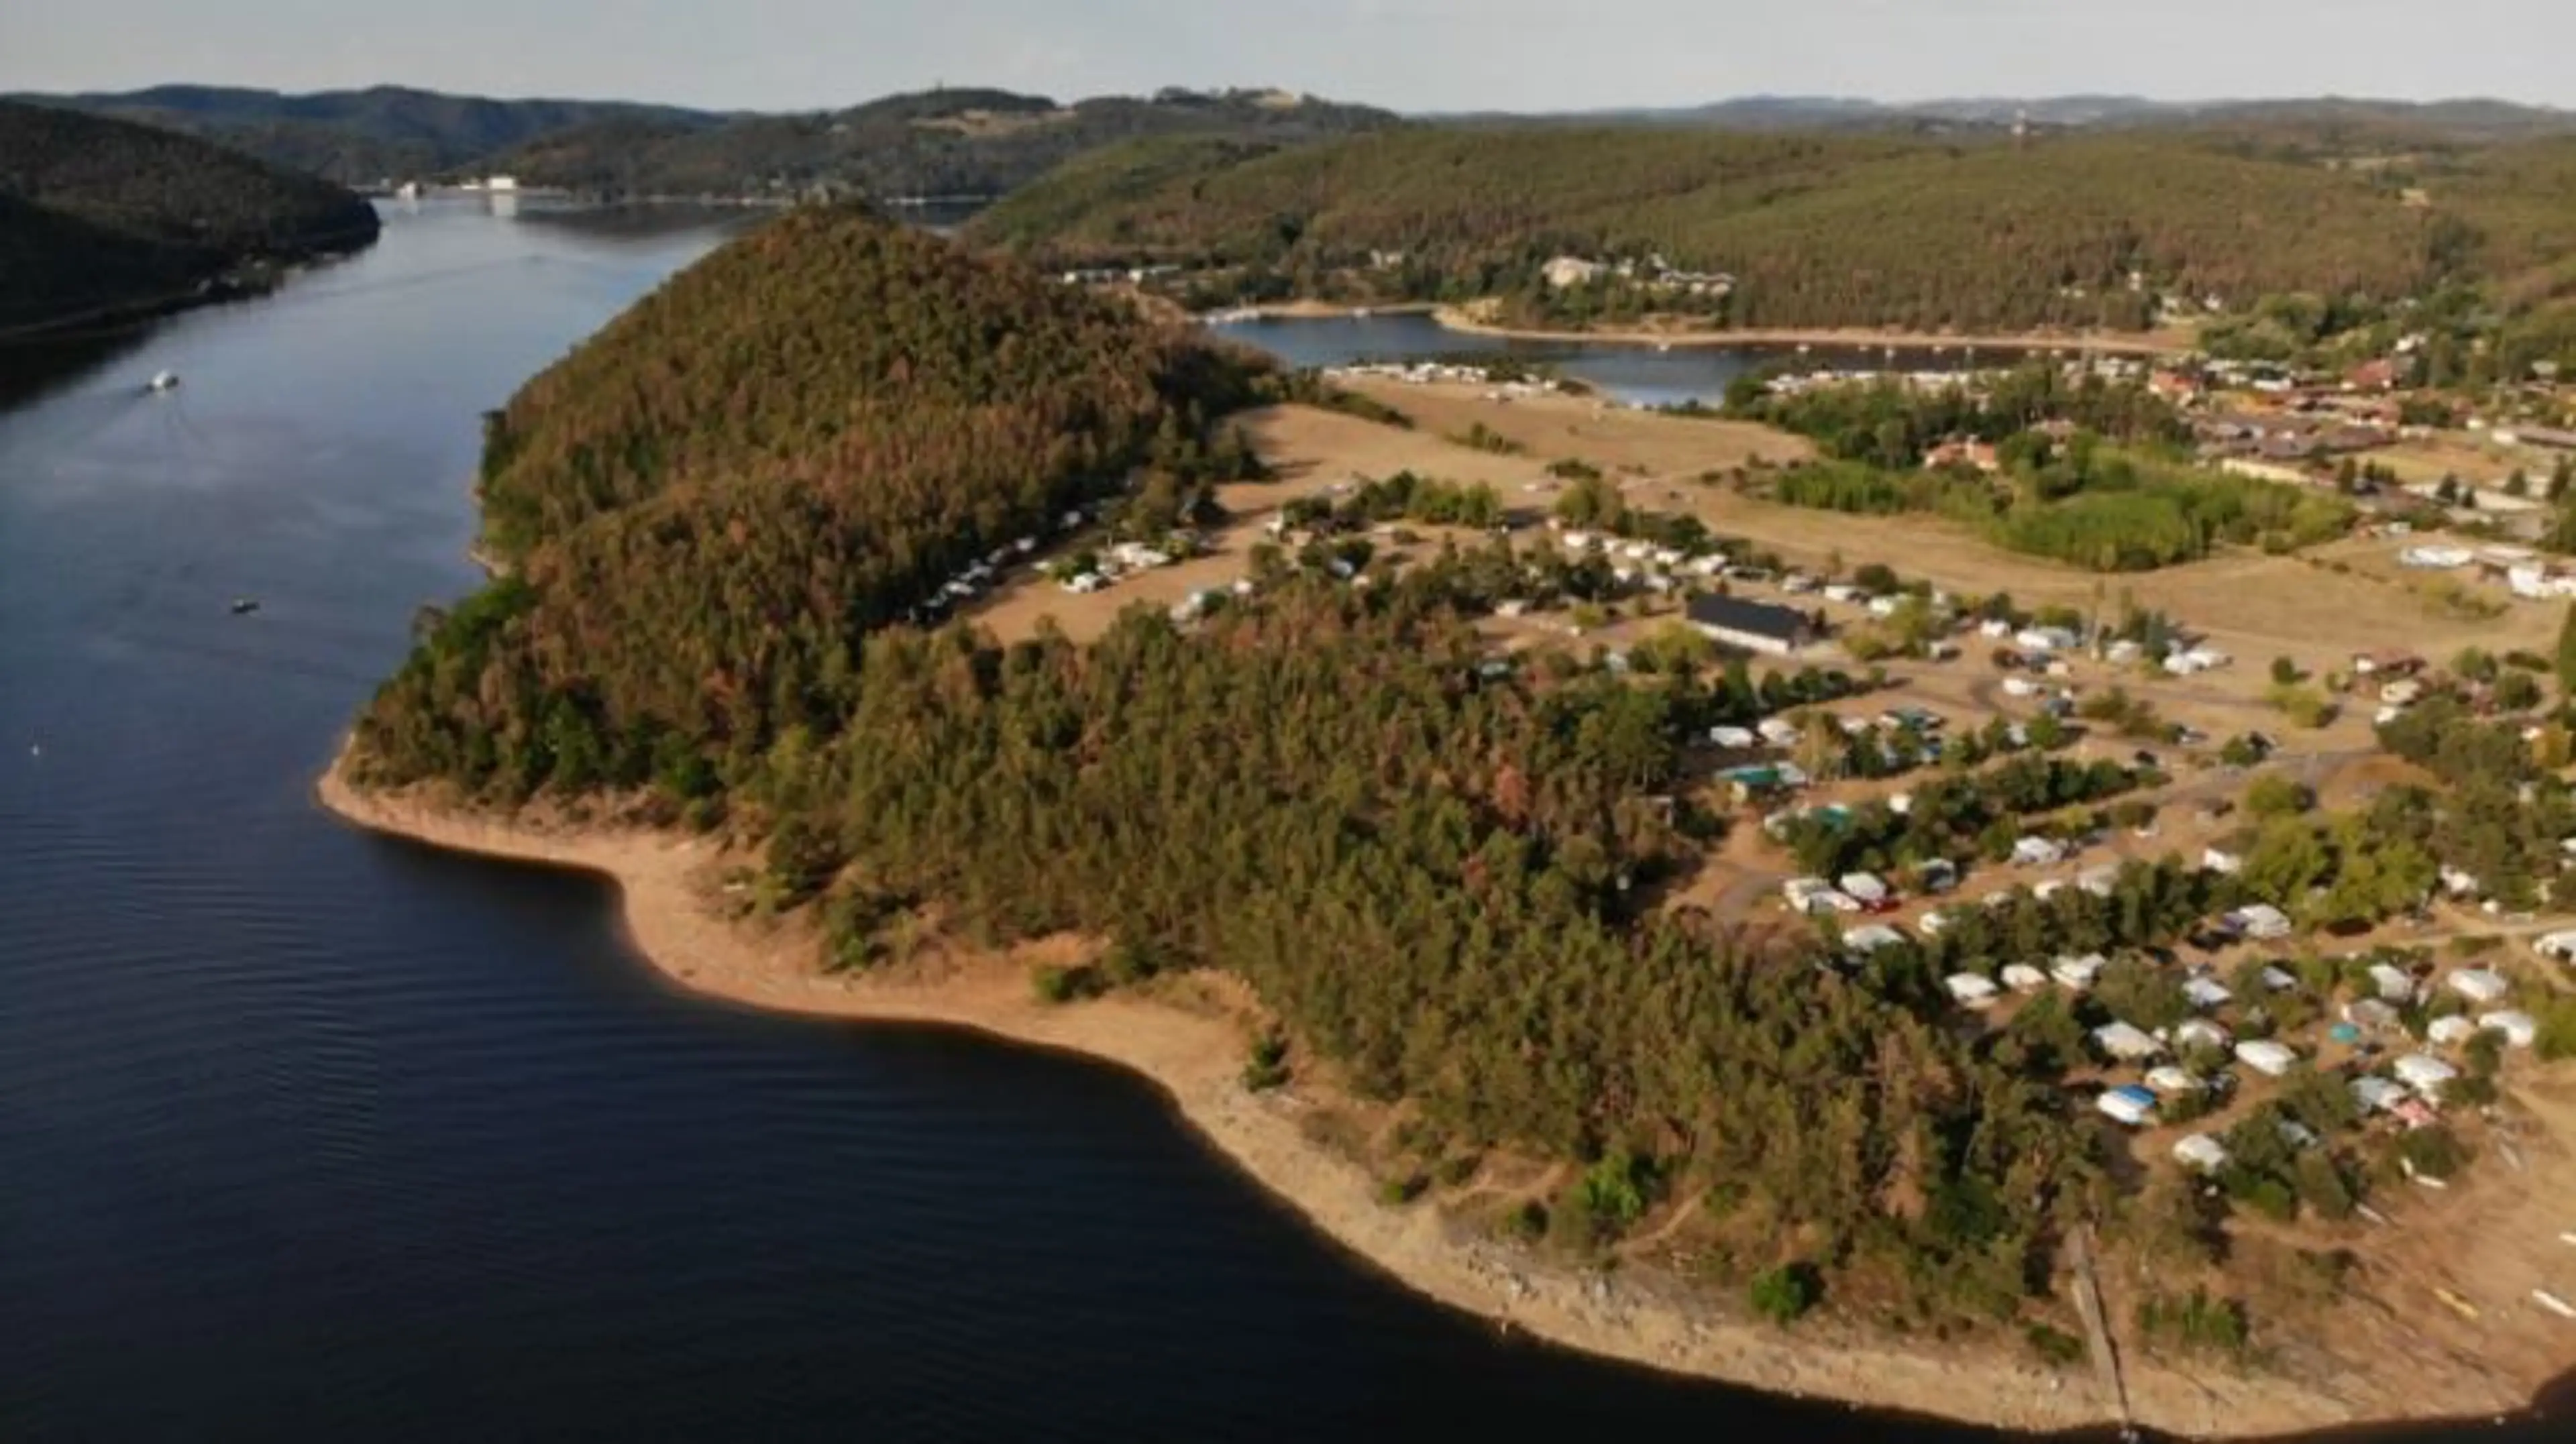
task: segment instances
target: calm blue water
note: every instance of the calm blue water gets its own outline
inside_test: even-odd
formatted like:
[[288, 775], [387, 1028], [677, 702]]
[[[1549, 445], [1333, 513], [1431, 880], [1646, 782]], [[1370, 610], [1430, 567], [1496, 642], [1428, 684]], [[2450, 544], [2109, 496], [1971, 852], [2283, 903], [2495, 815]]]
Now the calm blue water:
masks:
[[[1692, 400], [1716, 404], [1733, 378], [1766, 361], [1790, 362], [1802, 369], [1948, 369], [1965, 364], [1966, 354], [1954, 350], [1941, 353], [1824, 348], [1809, 352], [1679, 345], [1665, 351], [1645, 346], [1512, 338], [1451, 330], [1424, 313], [1398, 313], [1320, 318], [1265, 318], [1212, 325], [1213, 332], [1267, 350], [1301, 368], [1442, 355], [1508, 355], [1550, 364], [1567, 376], [1584, 380], [1615, 399], [1639, 405], [1670, 405]], [[1990, 365], [2003, 358], [1991, 352], [1983, 354]]]
[[[478, 413], [716, 238], [714, 231], [578, 227], [436, 204], [392, 214], [381, 245], [274, 298], [99, 342], [79, 369], [0, 415], [0, 1440], [1240, 1440], [1671, 1437], [1877, 1441], [1984, 1437], [1652, 1377], [1524, 1345], [1400, 1292], [1289, 1218], [1177, 1126], [1153, 1091], [1121, 1073], [955, 1035], [762, 1017], [666, 993], [618, 941], [607, 891], [589, 880], [434, 853], [341, 828], [307, 799], [345, 721], [402, 653], [415, 606], [465, 592]], [[185, 378], [175, 396], [139, 392], [165, 366]]]

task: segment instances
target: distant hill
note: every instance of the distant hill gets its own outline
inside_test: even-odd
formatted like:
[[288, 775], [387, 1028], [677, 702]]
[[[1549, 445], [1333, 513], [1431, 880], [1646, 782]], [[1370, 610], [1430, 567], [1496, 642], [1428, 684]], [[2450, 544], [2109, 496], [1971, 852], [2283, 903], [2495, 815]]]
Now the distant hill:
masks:
[[170, 85], [129, 92], [19, 97], [28, 101], [146, 123], [211, 139], [284, 166], [356, 186], [387, 180], [509, 173], [530, 184], [604, 194], [752, 196], [832, 191], [885, 196], [1002, 194], [1087, 150], [1138, 138], [1183, 134], [1226, 135], [1280, 142], [1345, 134], [1397, 124], [1392, 112], [1270, 91], [1163, 91], [1149, 97], [1100, 97], [1071, 103], [995, 89], [957, 88], [889, 96], [843, 110], [768, 114], [730, 114], [626, 102], [467, 97], [390, 86], [302, 95], [196, 85]]
[[2576, 252], [2576, 204], [2566, 199], [2576, 142], [2548, 140], [2366, 164], [2316, 158], [2279, 137], [2252, 145], [2238, 131], [2104, 129], [1942, 143], [1886, 132], [1744, 132], [1633, 126], [1416, 127], [1296, 149], [1142, 146], [1092, 155], [1013, 195], [970, 225], [970, 238], [1059, 264], [1170, 262], [1249, 273], [1271, 289], [1340, 290], [1351, 300], [1522, 298], [1554, 324], [1601, 316], [1619, 297], [1545, 283], [1540, 270], [1552, 255], [1622, 256], [1733, 276], [1724, 319], [1750, 326], [1899, 325], [1918, 328], [2145, 326], [2159, 293], [2242, 302], [2286, 292], [2396, 299], [2446, 279], [2566, 284], [2548, 269]]
[[1148, 98], [1101, 97], [1063, 105], [1045, 97], [993, 90], [955, 89], [890, 96], [839, 112], [741, 117], [712, 128], [616, 118], [551, 134], [494, 158], [491, 165], [528, 183], [615, 194], [741, 195], [798, 194], [820, 189], [885, 197], [994, 197], [1016, 189], [1071, 158], [1117, 143], [1153, 137], [1194, 136], [1286, 143], [1382, 129], [1399, 123], [1391, 112], [1266, 91], [1197, 92], [1168, 90]]
[[377, 235], [374, 209], [344, 188], [165, 130], [40, 106], [0, 102], [0, 326], [18, 327], [108, 310], [181, 303], [251, 260], [296, 258], [364, 245]]
[[1798, 96], [1742, 96], [1704, 105], [1531, 116], [1497, 113], [1448, 119], [1498, 122], [1655, 124], [1750, 130], [1869, 130], [1930, 133], [2005, 131], [2019, 125], [2042, 130], [2085, 128], [2335, 128], [2458, 144], [2576, 133], [2576, 112], [2480, 98], [2417, 102], [2327, 97], [2180, 102], [2121, 95], [2065, 95], [2022, 97], [1968, 97], [1894, 103], [1852, 97]]
[[676, 129], [712, 127], [725, 117], [684, 108], [630, 103], [549, 99], [489, 99], [390, 86], [306, 94], [195, 85], [167, 85], [129, 92], [18, 97], [25, 100], [120, 118], [205, 137], [289, 169], [307, 171], [350, 186], [426, 176], [465, 168], [545, 134], [598, 123], [643, 123]]

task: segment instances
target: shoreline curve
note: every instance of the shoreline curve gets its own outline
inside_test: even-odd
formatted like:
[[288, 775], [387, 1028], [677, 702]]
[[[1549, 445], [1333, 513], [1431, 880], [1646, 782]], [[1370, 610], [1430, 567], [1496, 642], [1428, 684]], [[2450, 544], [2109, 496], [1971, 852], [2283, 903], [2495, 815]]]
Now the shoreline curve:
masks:
[[[940, 967], [832, 976], [812, 965], [814, 938], [800, 927], [761, 927], [722, 918], [712, 904], [715, 872], [727, 859], [710, 840], [626, 827], [555, 827], [459, 808], [425, 796], [360, 789], [348, 775], [353, 743], [345, 743], [313, 788], [317, 803], [346, 824], [448, 851], [593, 873], [615, 884], [625, 939], [665, 984], [728, 1004], [822, 1018], [953, 1027], [1012, 1043], [1076, 1053], [1142, 1075], [1206, 1144], [1335, 1244], [1416, 1293], [1561, 1348], [1763, 1392], [2019, 1432], [2062, 1432], [2117, 1423], [2116, 1408], [2083, 1369], [2058, 1374], [2010, 1353], [2008, 1342], [1966, 1349], [1898, 1345], [1843, 1322], [1802, 1325], [1793, 1333], [1725, 1315], [1647, 1280], [1574, 1267], [1473, 1233], [1429, 1205], [1385, 1206], [1367, 1169], [1305, 1136], [1295, 1089], [1255, 1094], [1240, 1085], [1249, 994], [1222, 976], [1193, 975], [1197, 996], [1167, 999], [1118, 994], [1071, 1004], [1039, 1003], [1027, 978], [1045, 943], [999, 955], [948, 956]], [[2132, 1365], [2126, 1384], [2136, 1424], [2175, 1435], [2249, 1439], [2398, 1420], [2288, 1379]], [[2429, 1388], [2411, 1395], [2410, 1422], [2524, 1411], [2532, 1402], [2444, 1397]]]

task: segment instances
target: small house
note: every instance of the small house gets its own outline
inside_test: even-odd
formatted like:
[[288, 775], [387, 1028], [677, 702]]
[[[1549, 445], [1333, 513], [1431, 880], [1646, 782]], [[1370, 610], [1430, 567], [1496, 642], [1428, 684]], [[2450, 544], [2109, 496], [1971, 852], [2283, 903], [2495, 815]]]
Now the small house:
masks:
[[1884, 924], [1870, 924], [1853, 930], [1843, 936], [1842, 941], [1847, 951], [1856, 955], [1865, 955], [1885, 948], [1904, 944], [1907, 940], [1904, 934], [1892, 927]]
[[2194, 1007], [2205, 1011], [2217, 1009], [2232, 1001], [2233, 995], [2228, 988], [2209, 977], [2202, 976], [2189, 979], [2182, 988], [2186, 998]]
[[1945, 987], [1951, 996], [1960, 1006], [1971, 1009], [1983, 1009], [1991, 1006], [1997, 999], [1998, 989], [1994, 981], [1973, 973], [1953, 974], [1945, 980]]
[[2400, 1085], [2386, 1078], [2372, 1076], [2355, 1079], [2349, 1088], [2358, 1106], [2366, 1113], [2392, 1112], [2407, 1097], [2405, 1089]]
[[2243, 864], [2242, 855], [2213, 847], [2205, 849], [2201, 862], [2204, 871], [2227, 875], [2235, 875], [2241, 871]]
[[2025, 650], [2042, 653], [2072, 649], [2078, 645], [2079, 639], [2073, 631], [2059, 627], [2031, 627], [2018, 632], [2013, 639], [2016, 645]]
[[2540, 956], [2563, 963], [2576, 961], [2576, 929], [2545, 934], [2533, 941], [2533, 948]]
[[2189, 1070], [2173, 1065], [2161, 1065], [2146, 1073], [2146, 1085], [2161, 1095], [2181, 1095], [2201, 1092], [2208, 1086]]
[[2294, 991], [2299, 987], [2298, 979], [2292, 974], [2279, 966], [2268, 965], [2263, 968], [2260, 976], [2263, 984], [2267, 990], [2278, 993]]
[[2025, 835], [2015, 842], [2012, 853], [2013, 860], [2017, 863], [2033, 866], [2048, 866], [2063, 862], [2067, 854], [2064, 845], [2052, 839], [2036, 835]]
[[2082, 957], [2064, 957], [2057, 960], [2050, 973], [2056, 981], [2072, 990], [2080, 992], [2092, 987], [2108, 962], [2099, 955], [2089, 955]]
[[2131, 1063], [2142, 1062], [2162, 1055], [2166, 1049], [2153, 1036], [2127, 1022], [2115, 1021], [2093, 1030], [2092, 1039], [2105, 1055], [2118, 1062]]
[[2220, 1051], [2226, 1050], [2232, 1042], [2232, 1036], [2224, 1026], [2205, 1018], [2192, 1018], [2175, 1027], [2172, 1034], [2175, 1044], [2182, 1047], [2203, 1047]]
[[2386, 963], [2371, 965], [2368, 972], [2378, 999], [2388, 1003], [2401, 1005], [2414, 1001], [2416, 989], [2414, 978], [2405, 971]]
[[2531, 1048], [2537, 1040], [2537, 1022], [2528, 1014], [2518, 1010], [2498, 1010], [2481, 1015], [2478, 1020], [2478, 1028], [2483, 1031], [2492, 1031], [2503, 1035], [2509, 1045], [2518, 1048]]
[[1843, 875], [1838, 884], [1840, 891], [1860, 902], [1866, 908], [1878, 908], [1889, 904], [1893, 897], [1892, 891], [1884, 881], [1873, 874], [1864, 871]]
[[2226, 1165], [2229, 1156], [2223, 1145], [2209, 1135], [2195, 1133], [2177, 1142], [2173, 1150], [2174, 1157], [2181, 1163], [2204, 1173], [2215, 1173]]
[[2121, 868], [2116, 864], [2104, 864], [2082, 871], [2075, 881], [2079, 889], [2098, 898], [2108, 899], [2114, 895]]
[[2435, 1019], [2427, 1026], [2426, 1034], [2428, 1041], [2438, 1046], [2455, 1047], [2465, 1043], [2477, 1033], [2479, 1027], [2466, 1017], [2454, 1015]]
[[2450, 988], [2473, 1004], [2492, 1005], [2503, 1001], [2511, 991], [2509, 981], [2493, 971], [2482, 969], [2464, 969], [2452, 973], [2446, 981]]
[[1719, 643], [1751, 651], [1783, 656], [1795, 654], [1814, 644], [1822, 635], [1813, 617], [1797, 609], [1730, 596], [1701, 596], [1688, 602], [1685, 614], [1691, 625]]
[[2238, 910], [2230, 916], [2244, 937], [2255, 940], [2275, 940], [2290, 936], [2293, 930], [2291, 920], [2279, 909], [2267, 904], [2253, 904]]
[[2127, 1085], [2105, 1091], [2097, 1100], [2097, 1109], [2121, 1124], [2132, 1127], [2142, 1127], [2152, 1121], [2156, 1105], [2155, 1095], [2143, 1086]]
[[2458, 1071], [2450, 1064], [2430, 1054], [2417, 1053], [2398, 1058], [2391, 1066], [2391, 1071], [2401, 1083], [2428, 1101], [2439, 1102], [2442, 1089], [2458, 1078]]
[[1746, 750], [1758, 746], [1760, 741], [1758, 734], [1747, 728], [1720, 725], [1711, 729], [1709, 736], [1712, 745], [1732, 750]]
[[2297, 1062], [2297, 1054], [2289, 1047], [2273, 1040], [2254, 1040], [2237, 1044], [2234, 1056], [2247, 1067], [2266, 1076], [2278, 1078], [2286, 1075]]
[[2000, 978], [2005, 987], [2019, 993], [2034, 993], [2048, 987], [2049, 975], [2038, 968], [2026, 963], [2016, 963], [2005, 966], [2001, 971]]
[[1916, 884], [1923, 892], [1935, 894], [1947, 893], [1958, 887], [1959, 873], [1956, 865], [1946, 859], [1935, 859], [1923, 864], [1916, 872]]
[[2383, 1030], [2397, 1028], [2402, 1020], [2396, 1008], [2384, 1001], [2376, 999], [2360, 999], [2345, 1005], [2341, 1011], [2344, 1021], [2358, 1029]]

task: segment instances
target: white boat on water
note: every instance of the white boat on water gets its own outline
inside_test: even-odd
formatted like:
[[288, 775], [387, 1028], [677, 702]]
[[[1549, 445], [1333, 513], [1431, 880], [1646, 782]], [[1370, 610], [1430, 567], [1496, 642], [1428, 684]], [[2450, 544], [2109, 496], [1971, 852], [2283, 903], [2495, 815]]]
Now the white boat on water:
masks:
[[168, 370], [163, 370], [156, 373], [148, 384], [148, 389], [153, 392], [165, 392], [175, 390], [179, 384], [179, 378], [175, 372]]

